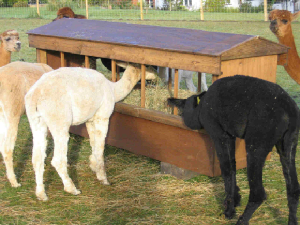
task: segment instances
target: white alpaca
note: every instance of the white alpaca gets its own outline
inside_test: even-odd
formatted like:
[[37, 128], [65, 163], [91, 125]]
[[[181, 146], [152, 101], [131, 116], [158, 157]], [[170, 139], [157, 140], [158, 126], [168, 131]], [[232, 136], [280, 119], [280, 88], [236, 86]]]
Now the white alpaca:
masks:
[[13, 167], [13, 152], [18, 130], [18, 126], [21, 115], [24, 114], [25, 108], [25, 103], [24, 99], [25, 95], [29, 89], [43, 74], [52, 70], [52, 68], [45, 64], [34, 63], [18, 62], [14, 62], [1, 67], [0, 68], [0, 137], [0, 152], [1, 152], [6, 166], [6, 170], [7, 176], [12, 186], [16, 187], [20, 186], [16, 179]]
[[13, 30], [9, 30], [4, 32], [0, 35], [0, 43], [1, 41], [0, 50], [0, 67], [5, 65], [11, 62], [11, 52], [16, 52], [20, 51], [21, 47], [21, 43], [19, 40], [19, 35], [17, 31]]
[[[67, 172], [67, 148], [69, 137], [69, 129], [71, 125], [77, 125], [85, 123], [90, 137], [90, 144], [92, 148], [92, 154], [90, 157], [90, 167], [96, 174], [98, 180], [107, 185], [109, 184], [105, 171], [103, 151], [109, 123], [109, 119], [113, 111], [115, 103], [126, 97], [140, 79], [141, 70], [137, 65], [125, 64], [126, 69], [121, 79], [117, 82], [112, 82], [108, 80], [100, 73], [94, 70], [82, 68], [61, 68], [46, 74], [30, 89], [25, 98], [26, 109], [33, 135], [33, 154], [32, 161], [36, 176], [36, 194], [37, 198], [44, 201], [48, 199], [44, 188], [43, 179], [45, 154], [47, 142], [46, 138], [48, 126], [54, 140], [54, 155], [51, 163], [56, 169], [63, 182], [65, 191], [75, 195], [80, 194], [69, 176]], [[146, 79], [155, 79], [154, 70], [150, 68], [146, 68]]]
[[[185, 82], [187, 89], [193, 92], [197, 92], [197, 88], [195, 86], [193, 82], [193, 73], [195, 72], [183, 70], [179, 70], [178, 73], [178, 84], [179, 86], [182, 79], [185, 81]], [[158, 70], [158, 76], [165, 82], [167, 82], [169, 78], [168, 72], [169, 74], [169, 68], [167, 67], [159, 67]], [[207, 91], [208, 87], [207, 86], [206, 79], [206, 75], [207, 74], [203, 73], [201, 75], [201, 87], [202, 91]], [[173, 86], [174, 84], [174, 75], [175, 71], [176, 70], [172, 69], [172, 74]]]

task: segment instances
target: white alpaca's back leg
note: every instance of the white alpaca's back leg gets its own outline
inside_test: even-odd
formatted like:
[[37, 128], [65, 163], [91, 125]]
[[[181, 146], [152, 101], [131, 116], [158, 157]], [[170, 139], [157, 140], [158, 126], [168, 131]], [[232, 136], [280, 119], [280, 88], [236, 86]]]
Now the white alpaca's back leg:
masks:
[[57, 123], [56, 125], [52, 123], [49, 127], [51, 133], [54, 140], [54, 154], [53, 158], [51, 162], [52, 166], [55, 167], [55, 168], [62, 180], [64, 187], [65, 191], [74, 195], [77, 195], [81, 193], [79, 190], [77, 190], [71, 178], [69, 177], [67, 169], [67, 154], [68, 148], [69, 134], [69, 130], [70, 126], [61, 126]]
[[4, 106], [0, 106], [0, 148], [6, 168], [6, 172], [8, 179], [13, 187], [17, 187], [22, 186], [17, 182], [16, 177], [14, 172], [13, 163], [13, 152], [17, 135], [19, 120], [21, 118], [17, 116], [15, 119], [10, 119], [10, 118], [6, 116], [3, 107]]
[[202, 73], [201, 76], [201, 87], [202, 91], [207, 91], [208, 89], [206, 79], [206, 73]]
[[36, 185], [36, 194], [37, 198], [44, 201], [48, 200], [45, 190], [43, 181], [44, 167], [44, 163], [46, 156], [47, 138], [46, 140], [48, 129], [47, 131], [47, 126], [43, 118], [39, 117], [32, 117], [28, 116], [32, 132], [33, 138], [33, 143], [32, 162], [35, 173]]
[[110, 101], [110, 103], [104, 104], [107, 106], [105, 110], [101, 111], [102, 110], [98, 110], [98, 111], [92, 119], [87, 123], [87, 127], [90, 138], [90, 142], [92, 149], [92, 155], [89, 157], [90, 161], [90, 168], [96, 173], [97, 179], [101, 181], [103, 184], [108, 185], [110, 184], [107, 179], [106, 171], [105, 168], [104, 157], [105, 139], [107, 134], [109, 123], [109, 118], [113, 110], [113, 106]]

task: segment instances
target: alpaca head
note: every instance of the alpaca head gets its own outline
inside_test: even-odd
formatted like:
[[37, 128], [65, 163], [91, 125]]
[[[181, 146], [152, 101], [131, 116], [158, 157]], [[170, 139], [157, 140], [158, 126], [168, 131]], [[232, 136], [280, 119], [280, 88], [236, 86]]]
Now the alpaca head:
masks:
[[[117, 61], [116, 64], [120, 67], [124, 68], [132, 73], [129, 74], [136, 74], [139, 79], [140, 79], [141, 75], [141, 65], [139, 64], [125, 62], [119, 61]], [[147, 66], [146, 69], [146, 76], [145, 76], [147, 80], [152, 80], [156, 79], [157, 75], [156, 77], [157, 71], [151, 66]]]
[[64, 8], [60, 8], [57, 13], [57, 17], [52, 21], [54, 21], [64, 18], [71, 18], [86, 19], [86, 17], [82, 15], [76, 15], [70, 7], [62, 7]]
[[199, 120], [201, 107], [200, 100], [205, 94], [207, 92], [201, 92], [203, 93], [197, 95], [193, 95], [186, 99], [182, 99], [170, 98], [168, 100], [168, 104], [172, 106], [175, 106], [182, 111], [181, 117], [182, 117], [184, 122], [186, 126], [192, 129], [203, 129], [203, 126]]
[[19, 33], [15, 30], [8, 30], [4, 32], [0, 35], [1, 46], [7, 51], [10, 52], [16, 52], [20, 51], [21, 47], [21, 43], [19, 40]]
[[300, 13], [300, 11], [294, 14], [286, 10], [274, 10], [269, 13], [270, 26], [270, 30], [279, 38], [285, 37], [287, 35], [291, 35], [292, 33], [291, 22], [294, 20], [296, 20]]

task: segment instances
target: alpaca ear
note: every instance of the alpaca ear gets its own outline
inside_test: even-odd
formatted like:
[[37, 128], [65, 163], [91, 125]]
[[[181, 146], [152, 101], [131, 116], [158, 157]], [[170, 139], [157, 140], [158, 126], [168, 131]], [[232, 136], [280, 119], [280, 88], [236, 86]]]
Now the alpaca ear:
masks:
[[180, 99], [172, 98], [168, 98], [168, 104], [171, 106], [175, 106], [179, 108], [179, 109], [183, 109], [185, 105], [186, 101], [186, 99]]
[[300, 14], [300, 11], [299, 11], [296, 13], [292, 14], [292, 21], [296, 20]]

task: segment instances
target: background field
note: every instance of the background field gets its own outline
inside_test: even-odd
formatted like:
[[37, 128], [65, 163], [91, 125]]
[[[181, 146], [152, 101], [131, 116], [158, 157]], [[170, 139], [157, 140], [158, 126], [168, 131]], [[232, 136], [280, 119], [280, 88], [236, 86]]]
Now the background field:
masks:
[[[15, 169], [22, 188], [12, 188], [6, 178], [4, 164], [0, 163], [0, 224], [158, 224], [235, 224], [237, 217], [230, 221], [226, 220], [223, 214], [224, 185], [221, 177], [211, 178], [204, 176], [199, 176], [187, 181], [183, 181], [167, 175], [160, 174], [160, 166], [159, 162], [145, 157], [132, 154], [127, 151], [109, 146], [105, 147], [105, 155], [108, 177], [112, 185], [107, 187], [100, 184], [89, 167], [88, 157], [91, 151], [88, 140], [71, 134], [69, 146], [69, 173], [76, 185], [83, 193], [78, 196], [73, 196], [64, 192], [62, 183], [55, 170], [50, 164], [53, 152], [53, 144], [51, 138], [49, 141], [44, 178], [49, 201], [45, 202], [38, 201], [35, 196], [35, 184], [31, 161], [32, 138], [26, 116], [23, 116], [20, 124], [20, 128], [14, 156]], [[271, 160], [267, 162], [264, 170], [263, 179], [268, 196], [268, 200], [257, 210], [250, 222], [254, 224], [287, 224], [287, 218], [288, 214], [285, 184], [278, 155], [274, 152]], [[275, 37], [269, 30], [267, 22], [221, 22], [151, 21], [130, 21], [130, 23], [148, 24], [160, 26], [170, 26], [222, 32], [258, 35], [277, 42]], [[26, 31], [48, 23], [52, 20], [40, 19], [0, 19], [0, 32], [14, 28], [20, 32], [22, 44], [22, 50], [18, 53], [13, 54], [13, 61], [21, 59], [30, 62], [35, 62], [35, 50], [28, 47]], [[282, 67], [278, 66], [277, 81], [295, 100], [300, 107], [300, 87], [287, 74]], [[246, 170], [239, 170], [237, 176], [242, 196], [241, 206], [237, 207], [237, 215], [241, 215], [246, 205], [249, 193], [249, 189], [246, 177]], [[293, 23], [294, 34], [298, 49], [300, 48], [300, 22]], [[297, 169], [300, 169], [300, 154], [297, 154]]]

